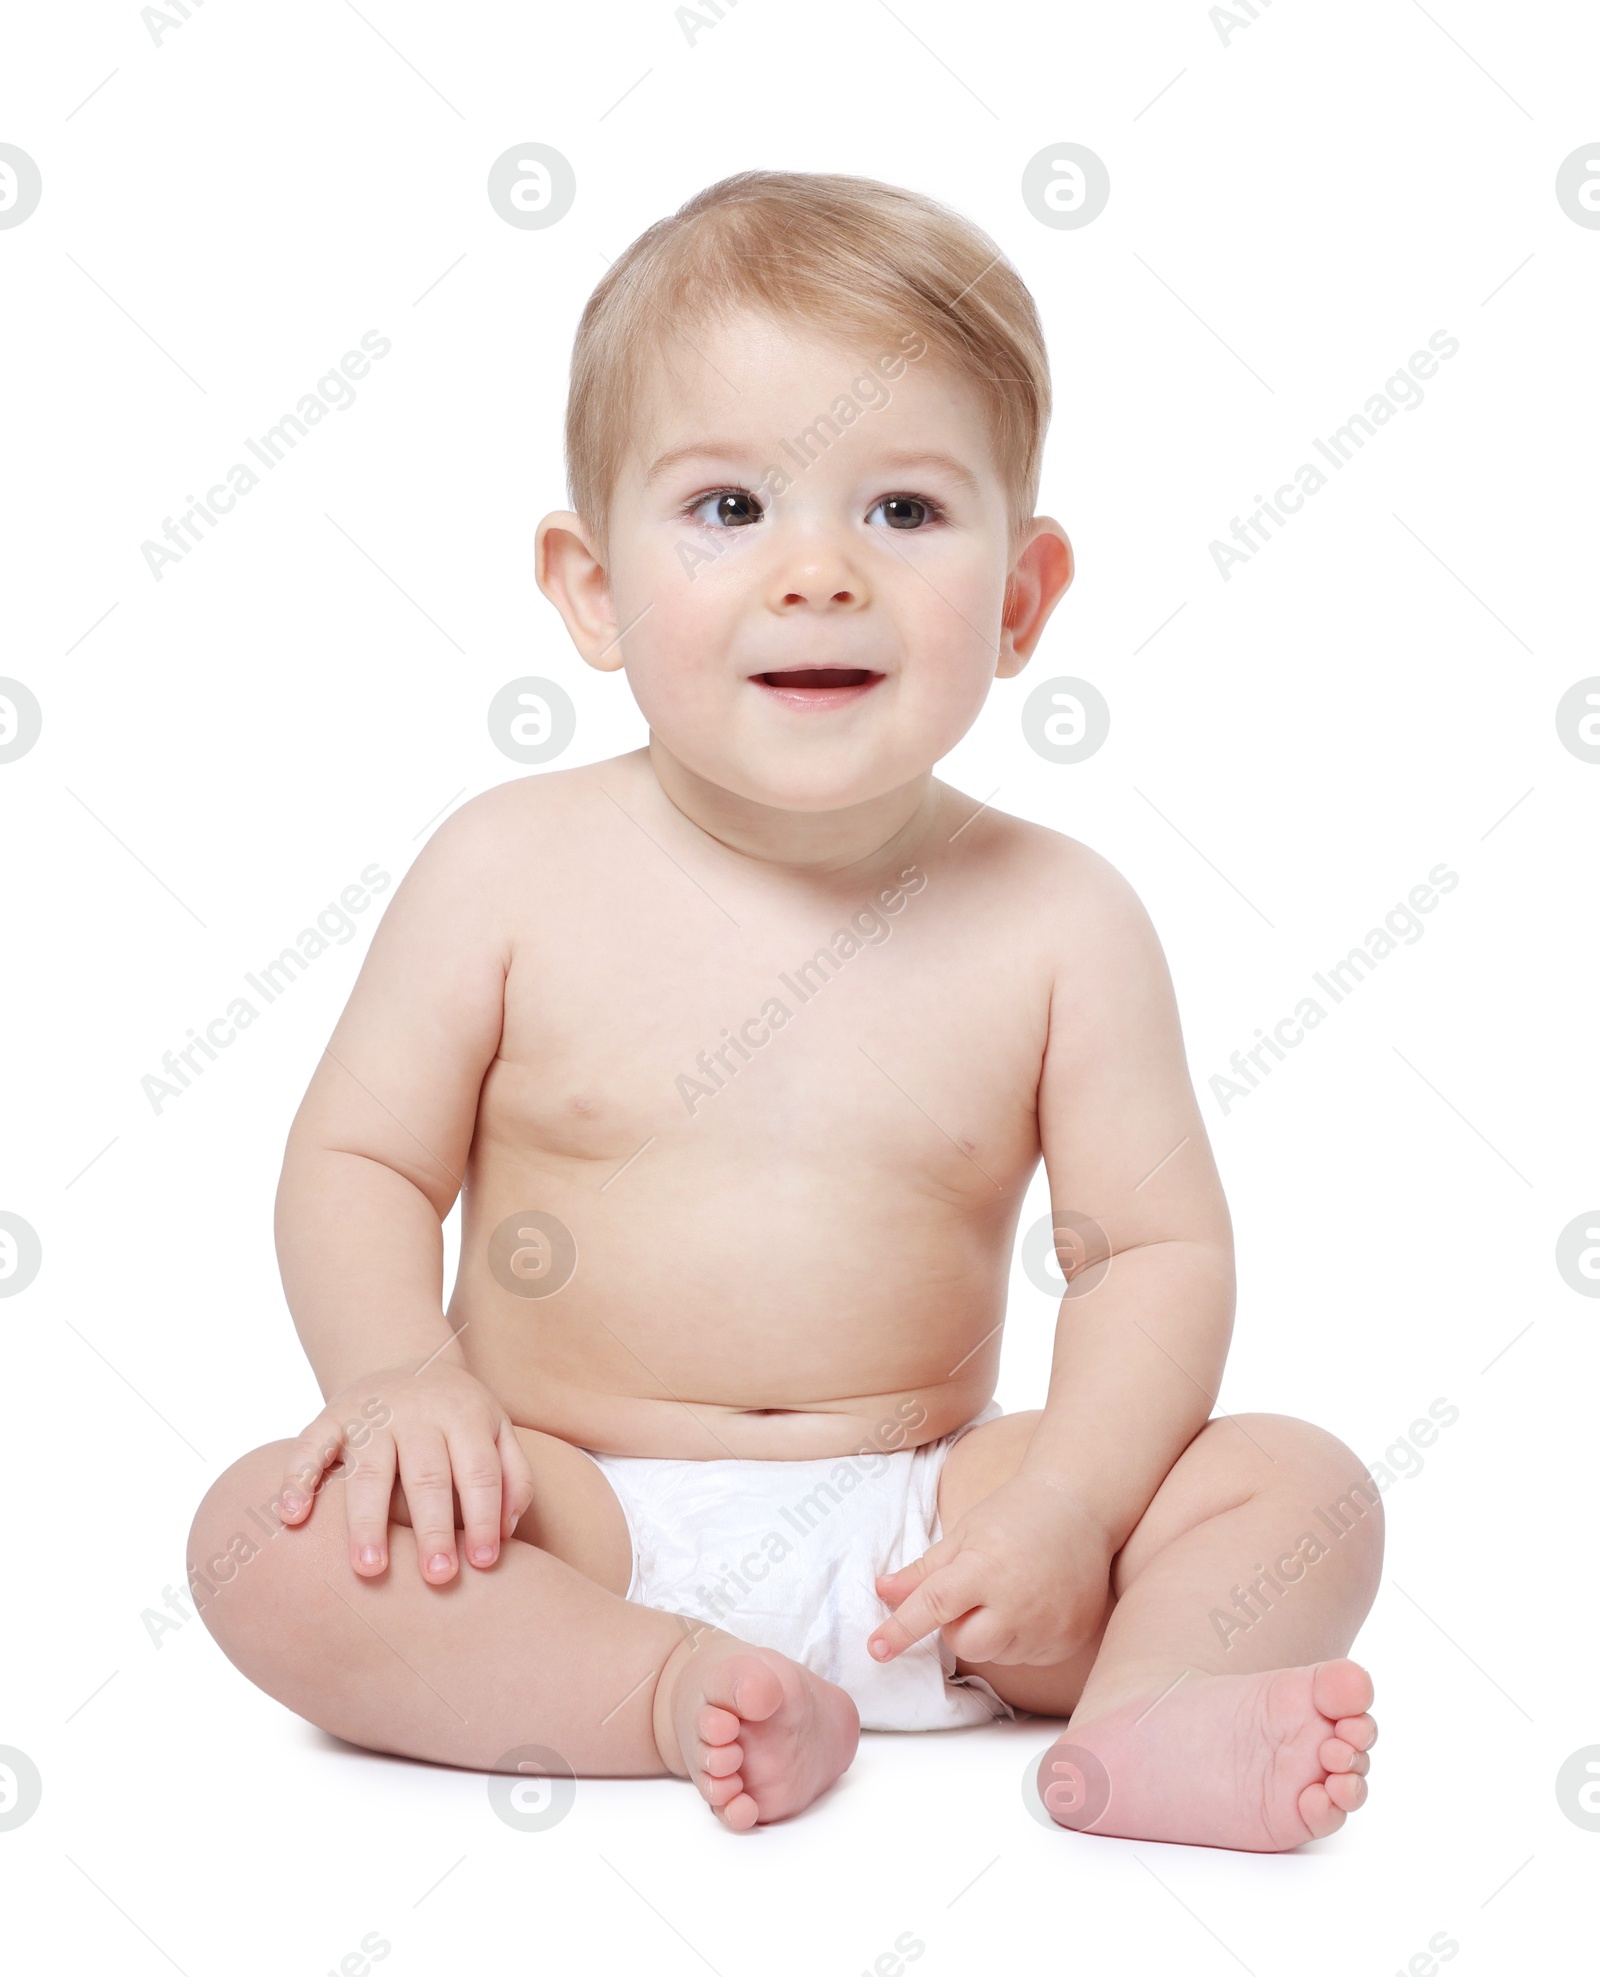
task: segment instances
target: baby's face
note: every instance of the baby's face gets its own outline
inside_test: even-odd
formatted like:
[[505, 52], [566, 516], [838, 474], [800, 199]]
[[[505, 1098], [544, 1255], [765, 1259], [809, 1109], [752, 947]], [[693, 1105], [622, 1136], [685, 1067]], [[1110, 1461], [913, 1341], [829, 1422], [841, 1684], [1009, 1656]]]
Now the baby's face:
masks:
[[661, 360], [616, 485], [609, 520], [609, 603], [622, 641], [584, 655], [600, 666], [623, 665], [654, 740], [696, 775], [751, 802], [800, 812], [840, 809], [913, 784], [958, 742], [977, 716], [993, 678], [1019, 671], [1072, 567], [1058, 525], [1035, 520], [1017, 545], [1009, 541], [1006, 499], [977, 393], [909, 331], [873, 347], [846, 347], [759, 316], [744, 316], [672, 344]]

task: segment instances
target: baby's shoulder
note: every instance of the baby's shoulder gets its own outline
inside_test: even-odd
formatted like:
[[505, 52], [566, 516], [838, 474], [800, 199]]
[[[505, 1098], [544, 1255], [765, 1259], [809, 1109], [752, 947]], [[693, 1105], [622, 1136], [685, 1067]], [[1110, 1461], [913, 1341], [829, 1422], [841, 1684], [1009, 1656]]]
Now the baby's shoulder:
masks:
[[616, 764], [601, 762], [514, 778], [484, 791], [457, 807], [437, 828], [424, 849], [434, 863], [459, 869], [488, 859], [503, 869], [506, 861], [542, 857], [564, 840], [570, 850], [573, 830], [607, 801], [601, 776]]
[[[1088, 963], [1113, 970], [1155, 962], [1161, 950], [1153, 923], [1132, 883], [1110, 859], [1089, 844], [1051, 827], [1005, 812], [984, 810], [972, 852], [984, 858], [984, 895], [1020, 910], [1010, 916], [1017, 929], [1059, 962]], [[977, 812], [975, 800], [962, 798], [967, 813]]]
[[1102, 908], [1109, 911], [1139, 902], [1130, 882], [1108, 858], [1088, 844], [1051, 827], [999, 810], [992, 810], [952, 789], [953, 813], [965, 813], [984, 828], [973, 847], [995, 868], [995, 875], [1036, 890], [1055, 905], [1068, 901], [1083, 910]]

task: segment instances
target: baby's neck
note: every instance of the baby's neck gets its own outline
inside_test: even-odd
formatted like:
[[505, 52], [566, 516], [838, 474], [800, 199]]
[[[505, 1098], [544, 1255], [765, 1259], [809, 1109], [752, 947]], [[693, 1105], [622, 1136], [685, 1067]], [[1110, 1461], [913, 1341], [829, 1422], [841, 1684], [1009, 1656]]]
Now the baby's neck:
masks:
[[750, 800], [701, 776], [669, 752], [653, 733], [644, 754], [664, 796], [692, 825], [733, 852], [761, 862], [821, 876], [849, 873], [857, 868], [911, 856], [940, 805], [941, 791], [930, 771], [884, 794], [832, 811], [791, 811]]

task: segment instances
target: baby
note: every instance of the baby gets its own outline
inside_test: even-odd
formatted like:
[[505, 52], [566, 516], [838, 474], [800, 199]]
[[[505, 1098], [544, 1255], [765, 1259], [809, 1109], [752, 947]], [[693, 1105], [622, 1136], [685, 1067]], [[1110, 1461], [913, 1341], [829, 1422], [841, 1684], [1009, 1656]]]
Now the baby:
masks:
[[[712, 187], [637, 239], [589, 299], [575, 340], [567, 432], [572, 507], [539, 525], [536, 574], [588, 666], [625, 673], [650, 730], [637, 752], [499, 785], [449, 817], [399, 886], [290, 1132], [276, 1208], [285, 1293], [327, 1404], [301, 1435], [243, 1456], [209, 1490], [190, 1538], [190, 1584], [217, 1641], [248, 1678], [325, 1731], [371, 1749], [486, 1770], [687, 1778], [731, 1830], [797, 1814], [850, 1765], [860, 1730], [954, 1727], [1023, 1711], [1071, 1721], [1039, 1767], [1041, 1799], [1060, 1825], [1105, 1834], [1273, 1851], [1332, 1833], [1366, 1796], [1372, 1684], [1346, 1653], [1378, 1583], [1382, 1508], [1359, 1459], [1326, 1431], [1283, 1415], [1214, 1415], [1235, 1297], [1229, 1216], [1192, 1089], [1163, 951], [1128, 883], [1086, 845], [973, 800], [931, 774], [975, 721], [993, 681], [1022, 671], [1074, 571], [1063, 528], [1033, 513], [1051, 387], [1033, 300], [989, 238], [925, 197], [856, 178], [751, 171]], [[1018, 1216], [1042, 1155], [1066, 1288], [1043, 1409], [1002, 1416], [992, 1402]], [[442, 1221], [461, 1198], [460, 1271], [442, 1310]]]

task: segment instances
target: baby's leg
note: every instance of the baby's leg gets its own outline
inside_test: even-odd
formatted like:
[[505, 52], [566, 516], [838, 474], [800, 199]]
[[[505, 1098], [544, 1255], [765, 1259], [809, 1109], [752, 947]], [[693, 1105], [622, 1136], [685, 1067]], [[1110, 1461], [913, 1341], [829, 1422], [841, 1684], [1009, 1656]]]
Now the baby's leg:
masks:
[[[1382, 1550], [1383, 1510], [1359, 1460], [1330, 1434], [1288, 1417], [1251, 1414], [1209, 1422], [1179, 1458], [1115, 1561], [1101, 1639], [1061, 1669], [976, 1666], [1009, 1703], [1042, 1713], [1070, 1714], [1070, 1727], [1040, 1766], [1040, 1795], [1058, 1823], [1100, 1833], [1262, 1850], [1280, 1850], [1335, 1831], [1366, 1796], [1367, 1751], [1375, 1738], [1370, 1678], [1344, 1656], [1376, 1592]], [[980, 1443], [1009, 1420], [974, 1430], [953, 1450], [945, 1469], [953, 1488], [948, 1510], [941, 1478], [941, 1515], [946, 1527], [977, 1496], [1014, 1472], [1035, 1417], [1022, 1417], [1009, 1445]]]
[[432, 1761], [492, 1771], [523, 1746], [553, 1751], [579, 1776], [689, 1776], [726, 1824], [740, 1828], [788, 1816], [817, 1796], [850, 1763], [859, 1729], [854, 1707], [841, 1691], [781, 1655], [625, 1600], [629, 1549], [620, 1507], [602, 1473], [580, 1452], [545, 1436], [518, 1431], [536, 1477], [535, 1501], [488, 1571], [466, 1565], [442, 1587], [423, 1582], [409, 1524], [391, 1523], [389, 1568], [378, 1578], [360, 1578], [351, 1568], [341, 1479], [326, 1479], [305, 1524], [283, 1528], [271, 1508], [292, 1445], [283, 1441], [252, 1451], [219, 1478], [198, 1511], [190, 1541], [191, 1583], [210, 1631], [243, 1674], [298, 1714], [350, 1743]]

